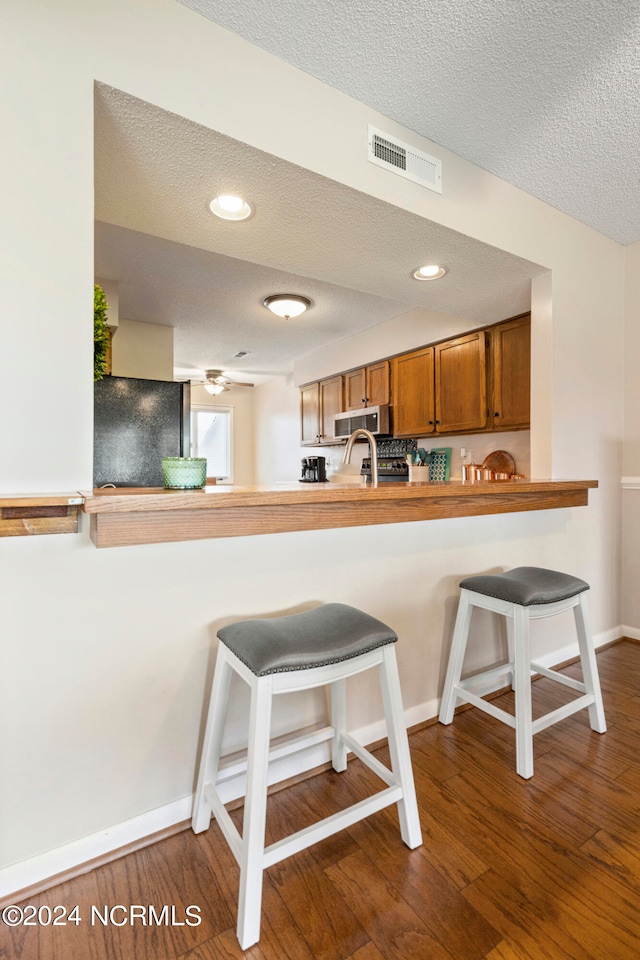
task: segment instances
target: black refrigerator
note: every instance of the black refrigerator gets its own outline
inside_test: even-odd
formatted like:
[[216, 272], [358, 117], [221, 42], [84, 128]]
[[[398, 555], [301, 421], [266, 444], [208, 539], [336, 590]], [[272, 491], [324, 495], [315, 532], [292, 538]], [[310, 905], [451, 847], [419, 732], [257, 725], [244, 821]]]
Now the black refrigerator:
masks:
[[163, 457], [190, 456], [190, 384], [186, 383], [108, 376], [94, 383], [94, 488], [112, 484], [118, 487], [162, 487], [161, 461]]

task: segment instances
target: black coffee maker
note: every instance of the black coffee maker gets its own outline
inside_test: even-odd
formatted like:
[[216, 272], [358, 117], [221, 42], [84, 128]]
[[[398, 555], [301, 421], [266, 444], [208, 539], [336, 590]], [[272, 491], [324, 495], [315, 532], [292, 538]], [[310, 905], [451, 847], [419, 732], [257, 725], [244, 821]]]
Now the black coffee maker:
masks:
[[302, 458], [301, 462], [302, 470], [302, 475], [299, 482], [326, 482], [326, 462], [324, 457], [318, 456]]

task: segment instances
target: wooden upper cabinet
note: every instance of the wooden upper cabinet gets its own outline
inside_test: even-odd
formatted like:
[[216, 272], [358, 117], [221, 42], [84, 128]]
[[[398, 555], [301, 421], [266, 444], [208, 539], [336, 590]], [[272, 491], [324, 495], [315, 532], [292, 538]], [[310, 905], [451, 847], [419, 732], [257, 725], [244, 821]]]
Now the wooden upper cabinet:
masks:
[[334, 415], [343, 411], [343, 378], [340, 374], [319, 382], [319, 417], [320, 439], [322, 443], [335, 438], [334, 425]]
[[436, 432], [443, 434], [453, 432], [483, 430], [487, 424], [487, 340], [485, 331], [481, 330], [435, 345], [435, 388]]
[[365, 406], [366, 396], [366, 379], [365, 368], [361, 368], [356, 370], [350, 371], [344, 375], [344, 390], [345, 410], [357, 409]]
[[434, 347], [429, 347], [391, 359], [393, 413], [393, 433], [395, 437], [418, 437], [435, 432], [434, 380]]
[[306, 445], [320, 445], [334, 440], [334, 415], [343, 411], [343, 378], [341, 374], [324, 380], [308, 384], [300, 388], [301, 406], [301, 444]]
[[392, 403], [393, 436], [417, 438], [433, 435], [491, 432], [529, 428], [530, 421], [530, 315], [524, 315], [501, 323], [319, 381], [301, 388], [302, 443], [308, 445], [328, 444], [334, 441], [334, 415], [342, 411]]
[[491, 405], [488, 425], [490, 429], [506, 429], [527, 428], [530, 424], [530, 314], [496, 326], [490, 331], [492, 364], [491, 375]]
[[317, 444], [320, 439], [319, 413], [320, 409], [319, 392], [319, 383], [315, 382], [304, 386], [300, 388], [301, 413], [301, 444]]
[[366, 378], [366, 397], [368, 406], [379, 405], [383, 405], [389, 403], [390, 391], [390, 365], [388, 360], [384, 360], [370, 365], [365, 368]]
[[357, 409], [368, 406], [382, 405], [389, 403], [390, 369], [389, 360], [383, 360], [344, 374], [344, 390], [345, 410]]

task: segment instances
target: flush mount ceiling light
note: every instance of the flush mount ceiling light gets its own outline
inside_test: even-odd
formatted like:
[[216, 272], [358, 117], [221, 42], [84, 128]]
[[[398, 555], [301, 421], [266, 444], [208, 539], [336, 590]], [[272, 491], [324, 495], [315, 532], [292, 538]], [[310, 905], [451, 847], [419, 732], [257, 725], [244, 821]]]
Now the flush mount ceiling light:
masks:
[[211, 212], [216, 216], [222, 219], [230, 221], [239, 221], [247, 219], [252, 215], [253, 209], [251, 205], [240, 196], [229, 194], [221, 194], [212, 200], [209, 205]]
[[280, 294], [266, 297], [263, 302], [263, 305], [276, 315], [282, 318], [288, 319], [299, 316], [311, 306], [311, 301], [305, 297], [293, 294]]
[[423, 281], [436, 280], [441, 278], [448, 272], [446, 267], [438, 264], [431, 264], [418, 267], [412, 273], [412, 277], [417, 280]]

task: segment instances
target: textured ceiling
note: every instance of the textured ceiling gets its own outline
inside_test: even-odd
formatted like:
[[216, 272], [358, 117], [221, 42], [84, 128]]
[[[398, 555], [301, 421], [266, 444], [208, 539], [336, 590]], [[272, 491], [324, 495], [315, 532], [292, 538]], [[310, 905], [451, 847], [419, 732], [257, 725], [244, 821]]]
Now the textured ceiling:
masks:
[[[300, 168], [109, 87], [97, 85], [95, 103], [95, 275], [119, 282], [120, 315], [125, 319], [175, 326], [175, 365], [178, 374], [217, 368], [254, 375], [291, 371], [295, 358], [419, 306], [464, 318], [467, 327], [495, 321], [529, 309], [531, 281], [543, 268]], [[207, 203], [222, 188], [239, 192], [253, 201], [256, 215], [242, 223], [221, 222], [210, 214]], [[310, 297], [314, 305], [300, 321], [287, 323], [275, 318], [261, 305], [265, 295], [289, 291]], [[435, 283], [418, 283], [409, 276], [416, 266], [433, 261], [447, 264], [450, 273]], [[246, 360], [233, 360], [239, 350], [250, 352]]]
[[634, 0], [429, 0], [230, 0], [178, 0], [194, 10], [323, 81], [622, 243], [640, 240], [640, 2]]

